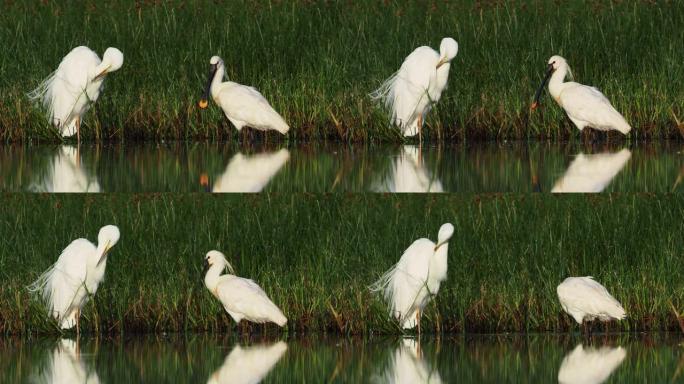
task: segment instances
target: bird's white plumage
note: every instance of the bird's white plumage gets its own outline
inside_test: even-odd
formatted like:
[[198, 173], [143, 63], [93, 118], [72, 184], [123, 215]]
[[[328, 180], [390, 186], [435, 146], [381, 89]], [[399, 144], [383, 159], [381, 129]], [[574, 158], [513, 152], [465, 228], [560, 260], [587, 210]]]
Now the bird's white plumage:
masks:
[[430, 173], [423, 161], [421, 159], [420, 149], [414, 145], [404, 145], [398, 157], [394, 160], [392, 169], [388, 179], [382, 180], [374, 189], [382, 192], [403, 193], [439, 193], [444, 191], [440, 180]]
[[557, 294], [563, 310], [570, 315], [580, 324], [585, 320], [590, 320], [598, 319], [602, 321], [608, 321], [612, 319], [620, 320], [626, 317], [625, 311], [621, 304], [610, 294], [604, 286], [594, 280], [590, 275], [586, 277], [567, 277], [557, 288]]
[[209, 384], [253, 384], [261, 382], [268, 374], [282, 357], [287, 350], [287, 344], [281, 341], [271, 345], [262, 345], [246, 347], [235, 346], [226, 358], [221, 367], [216, 371], [212, 375], [207, 382]]
[[239, 131], [246, 126], [262, 131], [273, 130], [285, 134], [289, 131], [289, 127], [280, 114], [277, 113], [266, 99], [259, 91], [252, 87], [229, 81], [223, 82], [225, 71], [225, 66], [223, 60], [214, 55], [211, 60], [211, 64], [216, 66], [213, 77], [209, 79], [210, 83], [210, 92], [213, 99], [222, 109], [226, 116], [236, 128]]
[[290, 155], [288, 150], [284, 148], [274, 153], [265, 153], [248, 156], [238, 153], [232, 157], [224, 172], [217, 178], [212, 191], [217, 192], [253, 193], [260, 192], [285, 164], [289, 159]]
[[398, 71], [388, 79], [375, 91], [370, 95], [373, 99], [384, 104], [391, 114], [391, 123], [399, 127], [405, 136], [414, 136], [419, 133], [421, 123], [430, 109], [431, 105], [438, 102], [447, 84], [450, 67], [450, 62], [456, 55], [458, 51], [458, 45], [452, 38], [444, 38], [440, 46], [440, 53], [427, 46], [417, 47], [405, 60]]
[[220, 275], [226, 267], [232, 270], [224, 255], [217, 251], [209, 251], [205, 259], [210, 267], [205, 276], [205, 285], [214, 296], [218, 298], [224, 308], [237, 324], [243, 319], [257, 323], [272, 322], [282, 327], [287, 323], [287, 319], [276, 305], [270, 299], [260, 286], [251, 280], [230, 274]]
[[608, 347], [596, 348], [584, 348], [582, 344], [578, 344], [576, 348], [565, 356], [560, 367], [558, 375], [558, 380], [560, 384], [599, 384], [605, 382], [609, 377], [621, 364], [626, 357], [626, 353], [625, 349], [621, 347], [613, 348]]
[[379, 382], [397, 384], [439, 384], [443, 382], [439, 373], [436, 368], [431, 368], [420, 352], [420, 345], [416, 340], [404, 338], [392, 357], [391, 361], [385, 370], [384, 375]]
[[100, 382], [98, 375], [95, 371], [89, 371], [78, 351], [78, 347], [77, 342], [67, 339], [60, 339], [57, 345], [49, 356], [45, 365], [40, 367], [33, 376], [31, 382], [51, 384], [68, 384], [77, 383], [96, 384]]
[[631, 156], [631, 151], [625, 148], [618, 152], [614, 153], [606, 153], [589, 155], [583, 154], [579, 154], [572, 162], [564, 174], [555, 184], [551, 192], [554, 193], [594, 193], [603, 191], [628, 162]]
[[81, 193], [85, 192], [92, 193], [102, 192], [96, 177], [90, 174], [80, 163], [77, 147], [64, 145], [66, 146], [60, 146], [48, 166], [47, 172], [39, 175], [40, 179], [36, 180], [30, 185], [29, 189], [36, 192], [61, 193]]
[[437, 244], [428, 239], [423, 238], [415, 241], [408, 247], [401, 257], [398, 263], [389, 270], [375, 283], [371, 286], [371, 290], [382, 293], [389, 306], [390, 315], [397, 319], [402, 327], [406, 329], [414, 328], [417, 324], [416, 315], [425, 308], [432, 296], [438, 293], [441, 283], [446, 280], [447, 264], [448, 241], [453, 233], [453, 226], [447, 222], [440, 229], [440, 235]]
[[58, 128], [63, 136], [68, 137], [77, 133], [77, 123], [87, 111], [92, 102], [96, 101], [101, 93], [104, 76], [108, 73], [118, 70], [123, 63], [123, 55], [117, 48], [108, 48], [102, 61], [94, 51], [84, 46], [79, 46], [70, 51], [63, 59], [56, 70], [33, 91], [28, 95], [32, 100], [40, 102], [48, 113], [50, 123]]
[[588, 126], [601, 131], [616, 130], [624, 134], [630, 133], [631, 128], [622, 115], [615, 109], [607, 98], [597, 88], [580, 84], [575, 82], [563, 82], [570, 68], [565, 59], [559, 56], [553, 56], [549, 61], [549, 65], [553, 65], [554, 71], [549, 82], [549, 92], [556, 101], [566, 112], [571, 121], [581, 130]]
[[30, 291], [40, 294], [52, 317], [56, 319], [62, 329], [68, 329], [76, 325], [80, 310], [86, 303], [90, 295], [94, 295], [103, 279], [106, 266], [106, 259], [108, 250], [115, 245], [119, 238], [119, 231], [117, 227], [109, 225], [102, 228], [98, 235], [98, 245], [96, 246], [86, 239], [77, 239], [70, 243], [61, 253], [56, 263], [46, 271], [29, 287]]

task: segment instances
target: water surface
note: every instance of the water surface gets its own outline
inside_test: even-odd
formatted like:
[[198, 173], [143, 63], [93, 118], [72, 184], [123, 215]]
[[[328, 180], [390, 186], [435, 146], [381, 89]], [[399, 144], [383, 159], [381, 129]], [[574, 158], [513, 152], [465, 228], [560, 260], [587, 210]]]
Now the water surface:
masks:
[[419, 342], [412, 338], [355, 339], [328, 337], [282, 340], [221, 337], [202, 335], [197, 336], [131, 337], [108, 339], [36, 339], [32, 340], [0, 339], [0, 383], [26, 382], [137, 383], [249, 383], [326, 382], [353, 383], [553, 383], [663, 383], [684, 381], [684, 351], [680, 345], [681, 335], [658, 334], [581, 336], [566, 335], [477, 335], [424, 338]]
[[0, 191], [67, 192], [251, 192], [270, 191], [293, 192], [611, 192], [684, 192], [684, 143], [663, 141], [631, 144], [539, 143], [485, 143], [443, 146], [387, 145], [357, 146], [338, 144], [308, 144], [285, 147], [271, 145], [241, 146], [219, 143], [178, 143], [146, 145], [69, 146], [0, 146]]

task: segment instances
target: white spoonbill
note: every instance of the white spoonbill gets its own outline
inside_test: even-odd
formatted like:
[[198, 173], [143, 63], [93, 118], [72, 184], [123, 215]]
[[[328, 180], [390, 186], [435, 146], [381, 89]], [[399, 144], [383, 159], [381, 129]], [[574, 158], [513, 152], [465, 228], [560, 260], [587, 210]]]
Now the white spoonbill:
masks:
[[391, 113], [391, 122], [400, 128], [405, 137], [417, 135], [422, 139], [422, 126], [426, 115], [429, 111], [432, 104], [437, 103], [447, 85], [451, 62], [458, 52], [458, 43], [453, 39], [448, 37], [441, 40], [440, 53], [427, 46], [422, 46], [415, 49], [405, 60], [398, 71], [388, 79], [375, 91], [370, 95], [372, 99], [382, 102]]
[[437, 294], [441, 283], [447, 279], [447, 262], [448, 242], [454, 231], [453, 224], [445, 223], [439, 229], [437, 244], [426, 238], [422, 238], [415, 241], [405, 251], [397, 264], [388, 271], [375, 283], [371, 286], [371, 290], [377, 292], [382, 291], [383, 295], [390, 307], [390, 314], [396, 318], [404, 329], [411, 329], [418, 325], [418, 331], [420, 335], [420, 320], [422, 311], [426, 306], [431, 298]]
[[608, 292], [604, 286], [594, 280], [590, 275], [586, 277], [567, 277], [557, 288], [557, 292], [559, 300], [564, 311], [574, 318], [577, 323], [581, 325], [584, 320], [593, 321], [595, 318], [605, 322], [614, 319], [621, 320], [626, 317], [625, 311], [621, 304], [612, 296]]
[[554, 193], [597, 193], [603, 191], [624, 167], [631, 157], [631, 151], [625, 148], [620, 151], [615, 153], [588, 154], [579, 154], [572, 162], [564, 174], [555, 184], [551, 192]]
[[538, 106], [542, 92], [548, 80], [549, 92], [554, 99], [565, 111], [570, 119], [581, 132], [586, 126], [602, 131], [616, 130], [625, 135], [632, 129], [622, 115], [613, 107], [608, 99], [597, 88], [580, 84], [575, 82], [563, 82], [570, 69], [564, 58], [556, 55], [551, 57], [548, 62], [547, 71], [540, 86], [536, 92], [534, 102], [531, 107], [534, 111]]
[[251, 384], [261, 382], [268, 374], [282, 357], [287, 350], [287, 344], [281, 341], [271, 345], [262, 345], [246, 347], [242, 347], [238, 345], [234, 347], [226, 358], [222, 366], [212, 374], [206, 384]]
[[276, 112], [262, 94], [254, 88], [229, 81], [223, 82], [225, 67], [223, 60], [217, 56], [213, 56], [210, 60], [210, 67], [209, 78], [203, 95], [199, 103], [201, 109], [207, 108], [209, 94], [222, 109], [226, 116], [239, 132], [245, 125], [261, 131], [275, 130], [285, 135], [288, 131], [289, 127], [282, 117]]
[[63, 250], [56, 263], [40, 276], [34, 283], [29, 286], [29, 291], [40, 293], [51, 314], [58, 322], [62, 329], [71, 329], [75, 324], [80, 333], [79, 322], [80, 312], [90, 296], [95, 294], [104, 277], [108, 252], [118, 241], [120, 237], [119, 229], [113, 225], [108, 225], [101, 228], [98, 235], [98, 242], [97, 247], [86, 239], [81, 238], [74, 241]]
[[95, 52], [83, 45], [75, 48], [63, 58], [57, 69], [33, 91], [28, 95], [32, 100], [40, 102], [48, 112], [49, 120], [55, 127], [59, 129], [64, 137], [70, 137], [77, 133], [77, 139], [80, 143], [80, 130], [81, 120], [91, 104], [97, 100], [101, 92], [104, 79], [106, 75], [119, 69], [123, 64], [123, 53], [116, 48], [107, 48], [101, 61]]
[[238, 193], [255, 193], [260, 192], [287, 162], [290, 157], [289, 151], [284, 148], [274, 153], [263, 153], [250, 156], [246, 156], [241, 153], [234, 155], [231, 159], [225, 170], [216, 180], [213, 186], [212, 192], [219, 193], [225, 192]]
[[559, 384], [600, 384], [606, 381], [614, 371], [618, 368], [626, 357], [626, 353], [625, 349], [621, 347], [613, 348], [609, 347], [595, 348], [590, 347], [585, 349], [581, 343], [576, 348], [564, 357], [558, 375], [558, 380]]
[[[251, 280], [234, 275], [234, 270], [220, 251], [212, 250], [207, 253], [205, 259], [205, 276], [204, 281], [207, 288], [221, 303], [237, 324], [243, 319], [257, 323], [272, 322], [282, 327], [287, 323], [287, 319], [280, 310], [269, 298], [260, 286]], [[227, 267], [230, 274], [220, 275]]]

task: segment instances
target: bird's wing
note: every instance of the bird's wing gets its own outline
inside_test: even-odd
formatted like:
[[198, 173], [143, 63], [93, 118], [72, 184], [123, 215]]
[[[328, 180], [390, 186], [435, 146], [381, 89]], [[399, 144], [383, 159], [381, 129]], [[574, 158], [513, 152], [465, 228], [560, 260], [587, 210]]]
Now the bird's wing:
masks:
[[416, 49], [406, 58], [397, 74], [393, 87], [393, 106], [396, 118], [408, 125], [414, 117], [422, 113], [424, 108], [430, 103], [428, 92], [431, 80], [432, 82], [436, 75], [436, 66], [439, 60], [439, 54], [431, 48], [423, 46]]
[[263, 95], [255, 88], [235, 83], [226, 83], [219, 92], [217, 97], [222, 108], [229, 119], [241, 121], [247, 125], [254, 128], [272, 128], [287, 131], [288, 128], [286, 123], [283, 119], [272, 107]]
[[414, 304], [419, 293], [426, 286], [429, 270], [429, 263], [430, 257], [434, 252], [435, 245], [432, 241], [423, 238], [415, 241], [407, 248], [396, 265], [391, 278], [389, 286], [391, 290], [391, 294], [393, 313], [399, 313], [406, 314]]
[[40, 276], [38, 280], [29, 287], [32, 291], [40, 292], [45, 300], [48, 307], [55, 314], [61, 317], [74, 302], [74, 300], [81, 298], [85, 292], [85, 281], [87, 272], [86, 267], [86, 263], [88, 255], [94, 253], [96, 249], [92, 243], [85, 239], [76, 239], [63, 250], [56, 263], [49, 269]]
[[566, 303], [570, 306], [592, 314], [604, 313], [614, 308], [622, 309], [621, 305], [607, 290], [604, 286], [597, 282], [591, 277], [578, 277], [573, 279], [566, 285], [562, 291], [562, 296]]
[[605, 95], [596, 88], [575, 83], [575, 85], [566, 88], [559, 96], [563, 107], [571, 118], [587, 122], [593, 127], [599, 129], [604, 129], [614, 127], [621, 124], [627, 124], [622, 116], [612, 105]]
[[217, 286], [217, 294], [220, 300], [226, 309], [231, 312], [235, 312], [254, 318], [270, 318], [274, 313], [282, 315], [280, 310], [270, 299], [260, 286], [251, 280], [231, 275], [223, 275]]

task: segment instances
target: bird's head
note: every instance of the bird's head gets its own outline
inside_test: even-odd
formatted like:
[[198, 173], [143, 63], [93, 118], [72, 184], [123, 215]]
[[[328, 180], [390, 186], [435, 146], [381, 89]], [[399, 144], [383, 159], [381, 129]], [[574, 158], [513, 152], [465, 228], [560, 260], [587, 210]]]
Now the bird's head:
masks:
[[98, 237], [98, 246], [102, 246], [102, 254], [99, 259], [97, 264], [99, 264], [106, 259], [106, 256], [109, 251], [118, 241], [120, 237], [120, 232], [117, 226], [111, 225], [106, 225], [99, 230]]
[[224, 64], [222, 60], [219, 56], [212, 56], [210, 60], [210, 67], [209, 74], [205, 90], [198, 104], [200, 109], [206, 109], [208, 106], [208, 99], [211, 88], [212, 82], [219, 68], [221, 68]]
[[96, 67], [96, 73], [93, 80], [97, 80], [105, 76], [110, 73], [118, 70], [122, 67], [124, 59], [123, 53], [118, 49], [113, 47], [109, 47], [104, 51], [102, 62]]
[[235, 273], [233, 268], [226, 258], [224, 254], [219, 251], [215, 250], [210, 250], [206, 255], [204, 259], [204, 274], [210, 268], [214, 266], [219, 266], [220, 271], [227, 268], [231, 274]]
[[551, 76], [555, 71], [562, 67], [567, 67], [567, 63], [565, 59], [558, 55], [554, 55], [548, 60], [545, 74], [539, 87], [535, 93], [534, 101], [531, 106], [531, 110], [535, 110], [539, 105], [540, 98], [543, 90]]
[[438, 242], [435, 248], [436, 251], [439, 247], [440, 247], [448, 242], [452, 236], [454, 232], [454, 226], [450, 223], [444, 223], [440, 228], [438, 234]]
[[438, 68], [447, 63], [450, 63], [457, 54], [458, 52], [458, 44], [453, 38], [447, 37], [441, 40], [440, 47], [440, 59], [436, 67]]

